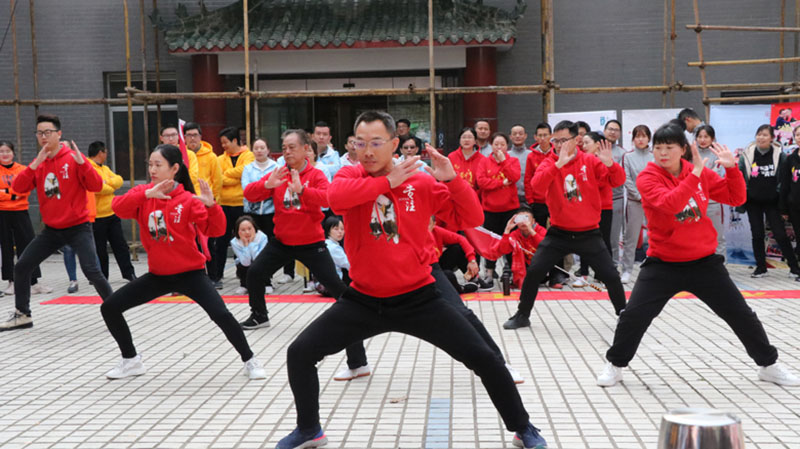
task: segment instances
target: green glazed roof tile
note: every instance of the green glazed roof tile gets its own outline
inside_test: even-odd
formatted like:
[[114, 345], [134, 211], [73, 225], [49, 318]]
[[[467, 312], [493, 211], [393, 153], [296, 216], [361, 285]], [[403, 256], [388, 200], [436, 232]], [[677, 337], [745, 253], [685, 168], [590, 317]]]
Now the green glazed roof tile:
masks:
[[[259, 50], [315, 47], [334, 48], [351, 47], [359, 43], [369, 45], [393, 44], [406, 45], [420, 45], [427, 40], [427, 0], [262, 0], [249, 11], [250, 41], [251, 49]], [[525, 9], [525, 0], [518, 0], [514, 11], [508, 11], [484, 5], [480, 0], [434, 0], [434, 41], [440, 44], [501, 44], [513, 42], [516, 34], [516, 24]], [[243, 44], [242, 1], [237, 1], [217, 10], [179, 19], [175, 23], [158, 25], [165, 30], [165, 39], [170, 52], [221, 51], [240, 49]]]

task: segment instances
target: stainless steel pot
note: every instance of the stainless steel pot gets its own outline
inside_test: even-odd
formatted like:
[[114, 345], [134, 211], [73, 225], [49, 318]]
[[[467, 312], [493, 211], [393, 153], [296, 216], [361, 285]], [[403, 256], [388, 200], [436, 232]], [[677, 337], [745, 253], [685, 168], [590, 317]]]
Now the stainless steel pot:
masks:
[[683, 408], [673, 410], [663, 416], [658, 441], [658, 449], [744, 449], [745, 445], [741, 422], [735, 415], [713, 409], [699, 408]]

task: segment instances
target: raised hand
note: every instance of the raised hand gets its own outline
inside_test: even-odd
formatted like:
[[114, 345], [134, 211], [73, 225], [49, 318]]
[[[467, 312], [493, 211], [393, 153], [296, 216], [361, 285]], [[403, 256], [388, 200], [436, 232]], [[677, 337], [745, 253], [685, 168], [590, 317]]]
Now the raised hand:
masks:
[[200, 190], [200, 195], [195, 195], [206, 207], [210, 207], [214, 205], [215, 201], [214, 196], [212, 190], [206, 181], [202, 179], [198, 179]]
[[733, 153], [729, 150], [727, 146], [715, 142], [711, 145], [710, 149], [717, 157], [718, 159], [715, 163], [719, 166], [727, 168], [731, 168], [736, 166], [736, 159]]
[[498, 163], [502, 163], [506, 158], [506, 156], [505, 152], [499, 149], [494, 149], [494, 147], [492, 152], [494, 158]]
[[701, 158], [695, 141], [691, 145], [692, 161], [691, 161], [694, 167], [692, 173], [696, 176], [700, 176], [705, 165], [707, 162], [707, 158]]
[[429, 144], [427, 142], [425, 145], [426, 150], [431, 157], [432, 165], [431, 167], [426, 167], [426, 170], [439, 181], [447, 182], [455, 178], [457, 175], [449, 158], [443, 155]]
[[555, 164], [556, 168], [560, 169], [574, 159], [577, 155], [577, 150], [574, 150], [574, 146], [572, 152], [568, 151], [567, 145], [565, 142], [562, 146], [559, 152], [557, 160]]
[[517, 216], [516, 213], [515, 215], [511, 217], [508, 221], [504, 231], [504, 234], [509, 234], [517, 225], [516, 221], [515, 220]]
[[171, 191], [174, 187], [174, 181], [171, 179], [166, 179], [156, 184], [145, 192], [146, 198], [163, 199], [172, 199], [167, 193]]
[[291, 181], [289, 187], [288, 185], [289, 190], [299, 195], [303, 194], [304, 187], [301, 182], [299, 177], [299, 173], [296, 169], [291, 169]]
[[283, 166], [274, 170], [273, 171], [267, 181], [265, 181], [265, 189], [273, 189], [282, 184], [287, 182], [286, 176], [289, 172], [287, 167]]
[[597, 156], [607, 167], [611, 167], [614, 162], [613, 157], [612, 144], [607, 140], [603, 139], [599, 142], [599, 146]]
[[413, 175], [417, 173], [420, 159], [420, 156], [413, 156], [394, 166], [386, 176], [392, 189], [402, 184]]
[[466, 275], [468, 275], [467, 280], [471, 279], [477, 276], [479, 272], [480, 268], [475, 260], [473, 260], [468, 263], [467, 267], [467, 271]]
[[83, 154], [82, 154], [77, 146], [74, 141], [70, 140], [69, 145], [73, 151], [72, 155], [75, 161], [80, 165], [82, 165], [85, 161]]
[[40, 150], [35, 159], [31, 162], [30, 167], [32, 170], [36, 170], [37, 167], [47, 159], [49, 153], [48, 148], [45, 144]]

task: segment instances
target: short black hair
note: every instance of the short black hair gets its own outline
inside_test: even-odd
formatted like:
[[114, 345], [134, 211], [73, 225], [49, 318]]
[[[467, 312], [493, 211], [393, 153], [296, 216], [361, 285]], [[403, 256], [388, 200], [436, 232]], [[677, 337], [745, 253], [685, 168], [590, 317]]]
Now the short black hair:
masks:
[[396, 133], [396, 127], [394, 118], [388, 113], [381, 111], [371, 110], [373, 111], [366, 111], [360, 114], [357, 118], [354, 125], [353, 131], [356, 132], [358, 126], [362, 123], [371, 123], [377, 121], [381, 121], [390, 136], [394, 136]]
[[37, 125], [43, 122], [47, 122], [51, 123], [55, 126], [56, 130], [61, 130], [61, 124], [60, 120], [57, 115], [46, 114], [42, 114], [37, 117], [37, 122], [36, 120]]
[[537, 132], [540, 129], [547, 129], [548, 131], [548, 132], [552, 133], [552, 129], [550, 125], [549, 124], [545, 122], [540, 122], [542, 123], [537, 124], [536, 129]]
[[615, 119], [611, 119], [606, 122], [604, 126], [604, 130], [607, 129], [608, 125], [612, 123], [615, 123], [622, 129], [621, 122]]
[[589, 124], [584, 121], [576, 121], [575, 123], [578, 128], [583, 128], [585, 129], [587, 133], [591, 131], [593, 131], [592, 130]]
[[458, 135], [460, 140], [460, 138], [464, 133], [469, 132], [473, 135], [473, 138], [477, 139], [477, 134], [474, 128], [472, 127], [465, 127], [463, 128], [462, 128]]
[[531, 216], [535, 215], [533, 214], [533, 210], [530, 207], [526, 206], [520, 206], [519, 209], [517, 209], [515, 213], [517, 214], [522, 213], [526, 213], [531, 215]]
[[558, 123], [553, 129], [553, 133], [563, 130], [567, 130], [572, 138], [578, 136], [578, 128], [577, 124], [571, 121], [567, 120], [563, 120]]
[[706, 124], [707, 125], [702, 125], [697, 127], [695, 130], [694, 135], [697, 136], [701, 131], [705, 131], [712, 140], [712, 141], [716, 139], [715, 133], [715, 129], [710, 125]]
[[684, 131], [686, 131], [686, 125], [684, 121], [676, 118], [677, 119], [672, 119], [666, 124], [669, 124], [673, 126], [676, 126], [680, 128]]
[[183, 128], [184, 134], [189, 131], [192, 130], [197, 130], [199, 134], [203, 135], [202, 134], [202, 133], [200, 125], [195, 122], [186, 122]]
[[643, 124], [642, 124], [635, 126], [632, 132], [632, 138], [636, 138], [639, 134], [644, 134], [649, 140], [653, 137], [652, 136], [651, 132], [648, 126]]
[[677, 144], [683, 148], [687, 148], [688, 144], [684, 130], [670, 123], [668, 123], [658, 128], [653, 135], [653, 145], [666, 144]]
[[92, 157], [96, 156], [99, 152], [103, 152], [106, 151], [106, 145], [101, 141], [95, 141], [91, 143], [90, 144], [88, 148], [88, 157]]
[[301, 144], [306, 145], [310, 145], [315, 144], [306, 131], [301, 129], [288, 129], [282, 133], [281, 138], [281, 142], [288, 136], [292, 134], [296, 134], [299, 139]]
[[173, 128], [179, 131], [179, 130], [178, 126], [170, 123], [163, 126], [160, 131], [159, 135], [163, 135], [164, 131], [165, 131], [168, 129]]
[[595, 131], [590, 131], [584, 136], [586, 137], [587, 136], [593, 140], [594, 142], [598, 143], [602, 141], [607, 140], [603, 134], [599, 132]]
[[240, 144], [239, 139], [240, 134], [239, 133], [239, 128], [230, 126], [225, 128], [219, 133], [218, 137], [220, 138], [224, 137], [228, 139], [228, 140], [232, 142], [235, 140], [237, 141], [237, 144]]
[[330, 127], [328, 123], [324, 121], [319, 121], [314, 124], [314, 129], [319, 128], [328, 128], [330, 132]]
[[677, 117], [679, 121], [685, 122], [686, 119], [689, 118], [700, 120], [700, 116], [691, 108], [683, 108], [679, 113]]
[[514, 123], [509, 129], [509, 130], [513, 130], [514, 127], [519, 127], [523, 128], [523, 131], [526, 131], [526, 129], [524, 125], [520, 123]]
[[490, 128], [491, 130], [491, 125], [489, 119], [483, 118], [477, 118], [474, 123], [473, 128], [477, 127], [477, 124], [481, 122], [485, 122]]
[[511, 142], [507, 134], [500, 132], [495, 132], [490, 136], [489, 141], [490, 143], [495, 141], [494, 140], [498, 137], [500, 137], [504, 139], [506, 143], [506, 146], [509, 146]]
[[396, 121], [396, 126], [400, 124], [401, 123], [403, 123], [410, 127], [411, 125], [411, 124], [410, 120], [403, 118], [400, 119]]
[[13, 154], [14, 152], [15, 154], [15, 149], [14, 145], [10, 141], [0, 140], [0, 147], [5, 146], [9, 147]]
[[756, 132], [756, 134], [760, 133], [761, 131], [768, 130], [770, 134], [770, 135], [773, 139], [775, 137], [774, 130], [771, 125], [767, 124], [762, 124], [764, 125], [759, 126]]
[[338, 225], [338, 224], [343, 222], [342, 217], [337, 215], [333, 215], [326, 218], [323, 223], [323, 228], [326, 238], [329, 236], [330, 230]]

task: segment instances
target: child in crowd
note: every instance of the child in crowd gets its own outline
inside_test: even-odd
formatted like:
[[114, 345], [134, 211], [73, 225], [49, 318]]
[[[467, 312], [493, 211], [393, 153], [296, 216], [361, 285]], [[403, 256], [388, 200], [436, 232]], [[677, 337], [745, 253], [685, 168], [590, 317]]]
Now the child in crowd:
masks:
[[268, 237], [258, 229], [254, 219], [248, 215], [243, 215], [237, 219], [235, 226], [235, 236], [230, 242], [234, 253], [236, 266], [236, 274], [241, 286], [233, 292], [237, 295], [242, 295], [247, 294], [246, 281], [249, 268], [252, 262], [264, 248], [268, 241]]
[[638, 125], [633, 129], [632, 138], [634, 149], [624, 154], [622, 163], [626, 176], [625, 184], [627, 195], [624, 232], [621, 283], [626, 284], [630, 282], [635, 258], [635, 253], [644, 221], [644, 214], [641, 196], [636, 185], [638, 174], [643, 171], [649, 162], [653, 162], [653, 155], [650, 149], [651, 131], [646, 125]]

